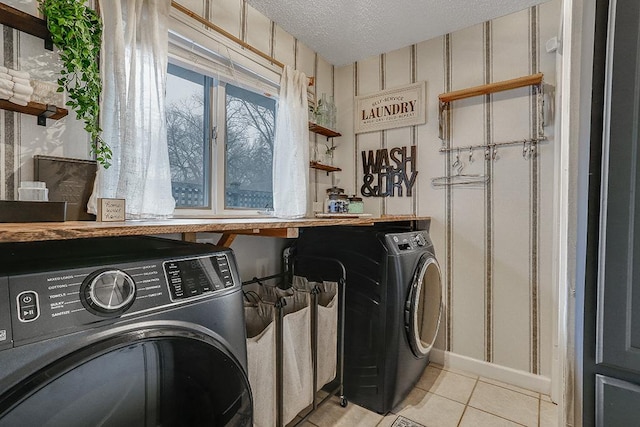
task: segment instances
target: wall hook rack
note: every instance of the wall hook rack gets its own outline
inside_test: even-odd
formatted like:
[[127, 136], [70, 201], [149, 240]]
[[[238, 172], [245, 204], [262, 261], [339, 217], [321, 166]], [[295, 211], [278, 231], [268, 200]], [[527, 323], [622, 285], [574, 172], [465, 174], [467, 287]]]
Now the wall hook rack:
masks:
[[528, 86], [533, 86], [538, 100], [537, 104], [538, 106], [538, 139], [545, 139], [543, 127], [544, 125], [543, 108], [544, 102], [544, 90], [543, 73], [539, 73], [512, 79], [473, 87], [450, 92], [443, 93], [439, 95], [439, 136], [442, 140], [448, 139], [450, 132], [448, 125], [448, 119], [451, 112], [451, 102], [458, 100], [510, 90]]

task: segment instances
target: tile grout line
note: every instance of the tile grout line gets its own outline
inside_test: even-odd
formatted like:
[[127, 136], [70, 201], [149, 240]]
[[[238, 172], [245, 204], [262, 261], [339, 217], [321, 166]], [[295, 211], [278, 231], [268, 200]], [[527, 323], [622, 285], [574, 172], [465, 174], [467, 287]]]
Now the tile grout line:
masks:
[[475, 378], [475, 382], [471, 392], [468, 397], [466, 403], [464, 407], [463, 412], [457, 425], [459, 427], [469, 406], [469, 403], [471, 399], [479, 381], [479, 378]]
[[[505, 417], [488, 411], [484, 409], [473, 406], [474, 405], [466, 404], [470, 407], [477, 410], [494, 416], [508, 421], [518, 425], [524, 426], [526, 427], [526, 425]], [[485, 384], [501, 388], [505, 390], [514, 392], [530, 398], [535, 399], [534, 397], [497, 385], [485, 382], [478, 379], [478, 382], [482, 382]], [[539, 417], [540, 409], [540, 398], [537, 398], [538, 402], [537, 421], [537, 426], [540, 427], [539, 425], [540, 415]], [[474, 390], [475, 392], [475, 387]]]
[[472, 405], [467, 405], [470, 407], [476, 410], [493, 416], [510, 422], [519, 426], [522, 426], [527, 427], [526, 425], [516, 421], [494, 413], [488, 411], [484, 409], [479, 408]]
[[[482, 381], [478, 378], [470, 395], [465, 406], [463, 413], [457, 425], [459, 427], [466, 412], [469, 407], [479, 411], [493, 416], [510, 422], [521, 426], [525, 425], [515, 421], [504, 417], [470, 405], [471, 398], [473, 395], [479, 382]], [[484, 382], [487, 384], [492, 385], [492, 384]], [[538, 420], [540, 419], [538, 416]], [[512, 391], [514, 390], [509, 390]], [[539, 420], [538, 423], [539, 425]]]
[[471, 392], [468, 398], [466, 404], [465, 402], [465, 406], [468, 406], [470, 402], [471, 398], [477, 387], [479, 381], [479, 377], [478, 379], [476, 379], [475, 383]]
[[[528, 397], [540, 400], [540, 393], [534, 391], [530, 391], [530, 392], [538, 394], [538, 397], [535, 397], [517, 390], [515, 390], [496, 384], [485, 381], [484, 382], [481, 378], [477, 379], [485, 384], [486, 384], [501, 388], [505, 390], [512, 391]], [[526, 390], [528, 389], [521, 388], [521, 389]], [[515, 387], [519, 387], [517, 386], [512, 386]]]

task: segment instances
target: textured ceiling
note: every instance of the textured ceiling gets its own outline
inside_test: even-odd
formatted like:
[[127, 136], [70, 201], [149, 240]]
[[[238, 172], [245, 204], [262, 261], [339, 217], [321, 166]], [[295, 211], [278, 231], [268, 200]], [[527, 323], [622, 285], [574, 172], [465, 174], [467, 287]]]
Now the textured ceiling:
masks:
[[542, 3], [547, 0], [341, 0], [247, 0], [250, 4], [292, 35], [333, 64], [339, 66], [349, 64], [373, 55], [391, 51], [514, 12], [519, 11], [536, 4]]

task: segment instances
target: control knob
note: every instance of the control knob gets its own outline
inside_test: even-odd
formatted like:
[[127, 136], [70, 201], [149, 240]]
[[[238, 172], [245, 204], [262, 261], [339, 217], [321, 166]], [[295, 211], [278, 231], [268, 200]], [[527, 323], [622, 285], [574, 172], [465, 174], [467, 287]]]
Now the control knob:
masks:
[[415, 234], [414, 240], [417, 245], [421, 247], [426, 245], [426, 240], [422, 234], [417, 234], [416, 236]]
[[136, 287], [134, 279], [124, 271], [117, 269], [103, 269], [91, 273], [83, 282], [80, 288], [80, 298], [83, 305], [86, 309], [94, 314], [108, 317], [121, 315], [133, 304], [136, 294]]

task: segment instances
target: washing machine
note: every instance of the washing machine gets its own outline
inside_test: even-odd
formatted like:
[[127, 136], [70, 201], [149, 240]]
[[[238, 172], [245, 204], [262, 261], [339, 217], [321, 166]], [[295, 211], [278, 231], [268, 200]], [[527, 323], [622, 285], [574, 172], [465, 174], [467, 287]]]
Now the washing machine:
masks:
[[[439, 267], [431, 240], [427, 230], [407, 231], [403, 229], [395, 230], [387, 226], [383, 228], [371, 227], [321, 227], [303, 230], [295, 247], [295, 254], [331, 257], [342, 262], [346, 271], [344, 335], [344, 390], [348, 400], [379, 413], [386, 413], [402, 402], [419, 380], [429, 361], [429, 356], [437, 334], [444, 307], [444, 292]], [[312, 266], [306, 266], [306, 272], [312, 276], [322, 272], [314, 272]]]
[[232, 250], [214, 246], [150, 237], [117, 237], [108, 238], [0, 244], [0, 426], [240, 426], [252, 425], [252, 399], [246, 371], [246, 344], [241, 286]]

